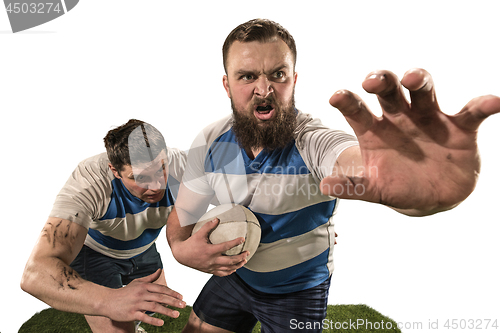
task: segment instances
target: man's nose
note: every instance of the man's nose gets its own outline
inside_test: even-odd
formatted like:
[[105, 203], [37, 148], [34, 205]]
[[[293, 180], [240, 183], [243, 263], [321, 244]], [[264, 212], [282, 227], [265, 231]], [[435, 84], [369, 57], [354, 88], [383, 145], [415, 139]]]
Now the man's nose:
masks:
[[155, 180], [147, 184], [147, 188], [151, 190], [159, 190], [165, 188], [165, 182], [162, 177], [162, 179]]
[[273, 91], [273, 88], [270, 81], [269, 81], [267, 77], [263, 76], [261, 76], [257, 81], [256, 79], [255, 85], [254, 94], [260, 97], [261, 98], [265, 98], [269, 96]]

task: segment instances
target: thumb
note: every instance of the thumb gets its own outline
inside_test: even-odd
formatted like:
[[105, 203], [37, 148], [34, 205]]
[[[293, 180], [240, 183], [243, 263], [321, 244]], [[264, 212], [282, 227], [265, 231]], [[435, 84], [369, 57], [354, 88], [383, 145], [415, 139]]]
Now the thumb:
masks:
[[219, 219], [217, 218], [215, 218], [207, 222], [201, 227], [197, 233], [201, 236], [205, 238], [208, 238], [211, 232], [216, 229], [219, 224]]
[[456, 123], [461, 127], [467, 130], [475, 131], [484, 120], [489, 116], [500, 112], [500, 97], [495, 96], [491, 95], [486, 95], [488, 96], [483, 96], [472, 99], [459, 113], [454, 116]]
[[147, 276], [141, 278], [135, 279], [138, 281], [149, 283], [153, 283], [154, 282], [160, 277], [162, 270], [160, 267], [157, 271]]

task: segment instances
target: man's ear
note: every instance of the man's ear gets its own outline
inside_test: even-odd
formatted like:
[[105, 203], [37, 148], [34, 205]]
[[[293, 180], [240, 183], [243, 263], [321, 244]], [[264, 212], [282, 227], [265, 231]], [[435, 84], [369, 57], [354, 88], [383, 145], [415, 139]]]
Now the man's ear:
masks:
[[228, 79], [227, 75], [224, 75], [223, 78], [223, 85], [229, 98], [231, 98], [229, 86]]
[[116, 178], [121, 179], [121, 176], [119, 171], [110, 163], [108, 163], [108, 165], [113, 174]]

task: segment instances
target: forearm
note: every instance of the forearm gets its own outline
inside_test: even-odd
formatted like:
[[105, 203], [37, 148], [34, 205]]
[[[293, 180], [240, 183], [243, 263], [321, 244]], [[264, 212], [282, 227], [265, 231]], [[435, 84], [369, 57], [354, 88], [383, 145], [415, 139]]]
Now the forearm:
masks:
[[64, 311], [92, 315], [106, 316], [106, 300], [112, 298], [108, 295], [113, 290], [85, 280], [79, 276], [77, 272], [61, 260], [57, 258], [33, 258], [28, 261], [21, 282], [21, 288], [25, 291], [56, 309]]
[[[355, 183], [360, 177], [367, 176], [375, 176], [375, 181], [380, 175], [377, 167], [364, 167], [359, 147], [352, 147], [347, 149], [339, 156], [333, 169], [332, 176], [339, 177], [344, 177], [343, 182], [347, 187], [341, 187], [340, 184], [331, 186], [334, 190], [337, 185], [341, 189], [348, 189], [345, 191], [332, 191], [334, 192], [350, 194], [352, 196], [343, 196], [347, 199], [353, 199], [364, 200], [373, 202], [377, 202], [405, 215], [415, 217], [422, 217], [431, 215], [452, 209], [461, 203], [451, 203], [447, 204], [436, 201], [437, 202], [430, 201], [428, 206], [423, 208], [397, 208], [392, 206], [381, 199], [379, 189], [373, 190], [376, 187], [367, 182], [361, 182]], [[379, 193], [368, 200], [366, 198], [356, 197], [356, 195], [363, 194], [368, 191]], [[399, 196], [400, 201], [404, 201], [406, 197]], [[363, 173], [357, 174], [360, 169]]]
[[458, 204], [447, 207], [444, 207], [426, 210], [410, 209], [400, 209], [388, 206], [399, 213], [412, 217], [423, 217], [446, 211], [454, 208], [460, 204]]
[[111, 298], [109, 292], [113, 290], [92, 283], [83, 279], [69, 265], [75, 258], [83, 246], [87, 231], [84, 227], [67, 220], [50, 217], [46, 223], [27, 263], [21, 281], [21, 288], [30, 294], [57, 309], [65, 311], [94, 315], [102, 315], [102, 303]]
[[181, 209], [174, 207], [168, 218], [166, 232], [167, 240], [171, 249], [172, 254], [177, 261], [182, 264], [191, 267], [189, 255], [183, 247], [183, 243], [189, 238], [194, 227], [195, 223], [189, 223], [185, 220], [187, 215], [187, 213]]
[[[167, 226], [166, 230], [167, 240], [170, 246], [170, 247], [175, 246], [176, 243], [184, 241], [189, 238], [194, 227], [194, 223], [181, 223], [184, 219], [184, 214], [188, 214], [181, 210], [176, 207], [174, 207], [168, 218], [167, 222]], [[178, 217], [180, 212], [181, 218]]]

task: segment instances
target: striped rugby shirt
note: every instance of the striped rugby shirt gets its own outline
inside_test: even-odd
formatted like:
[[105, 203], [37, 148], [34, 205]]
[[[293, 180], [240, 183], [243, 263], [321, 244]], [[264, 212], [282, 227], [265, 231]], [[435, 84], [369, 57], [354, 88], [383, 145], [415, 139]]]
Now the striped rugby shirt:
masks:
[[158, 203], [149, 204], [132, 195], [123, 184], [120, 179], [115, 178], [108, 166], [109, 161], [105, 152], [81, 161], [57, 196], [50, 216], [65, 219], [78, 224], [89, 230], [84, 244], [96, 251], [113, 258], [122, 259], [132, 258], [146, 251], [155, 241], [166, 222], [174, 204], [174, 199], [185, 167], [186, 159], [185, 152], [176, 149], [168, 148], [167, 157], [169, 164], [169, 173], [165, 195]]
[[340, 131], [332, 130], [322, 125], [320, 121], [298, 110], [297, 117], [297, 126], [294, 132], [294, 141], [284, 148], [272, 151], [264, 150], [252, 160], [238, 145], [231, 127], [233, 117], [229, 116], [208, 126], [195, 140], [188, 156], [188, 162], [183, 180], [186, 187], [199, 194], [209, 196], [214, 195], [220, 204], [233, 202], [248, 207], [257, 217], [260, 222], [262, 231], [261, 242], [256, 253], [245, 266], [237, 270], [237, 274], [249, 285], [259, 291], [276, 294], [293, 292], [311, 288], [325, 281], [333, 272], [333, 245], [335, 240], [333, 219], [339, 199], [321, 194], [319, 184], [324, 177], [331, 174], [335, 162], [340, 153], [347, 148], [358, 144], [355, 137]]

